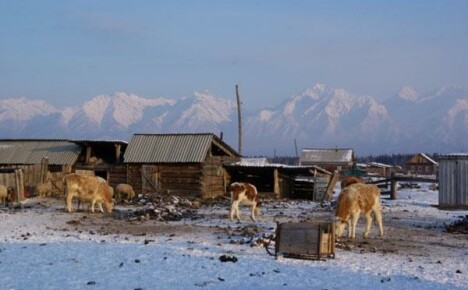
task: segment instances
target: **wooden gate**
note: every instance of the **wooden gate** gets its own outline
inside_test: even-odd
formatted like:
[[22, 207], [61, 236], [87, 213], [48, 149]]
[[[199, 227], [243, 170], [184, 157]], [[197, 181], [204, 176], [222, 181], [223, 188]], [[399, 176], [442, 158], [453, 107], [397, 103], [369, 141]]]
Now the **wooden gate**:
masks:
[[161, 188], [160, 187], [160, 173], [159, 168], [158, 166], [150, 165], [143, 165], [142, 168], [142, 193], [152, 193], [159, 192]]

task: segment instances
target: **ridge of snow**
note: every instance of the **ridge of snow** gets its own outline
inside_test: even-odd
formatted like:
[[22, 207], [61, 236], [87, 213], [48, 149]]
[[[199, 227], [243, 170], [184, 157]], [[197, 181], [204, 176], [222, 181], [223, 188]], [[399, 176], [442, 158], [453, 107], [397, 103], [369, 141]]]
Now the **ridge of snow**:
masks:
[[171, 106], [175, 105], [176, 101], [174, 100], [161, 98], [153, 99], [148, 99], [140, 97], [134, 94], [129, 94], [122, 92], [118, 92], [113, 96], [112, 101], [114, 109], [112, 115], [115, 121], [121, 125], [126, 128], [142, 119], [145, 108], [150, 107], [166, 106]]
[[36, 116], [45, 116], [50, 114], [59, 112], [54, 106], [42, 100], [34, 100], [23, 97], [18, 98], [11, 98], [0, 101], [0, 120], [10, 120], [27, 121], [31, 119]]

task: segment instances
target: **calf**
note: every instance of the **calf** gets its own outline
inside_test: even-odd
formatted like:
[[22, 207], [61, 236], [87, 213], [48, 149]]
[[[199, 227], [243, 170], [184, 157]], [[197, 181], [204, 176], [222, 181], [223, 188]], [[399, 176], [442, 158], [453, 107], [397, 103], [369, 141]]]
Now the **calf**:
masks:
[[93, 176], [86, 176], [73, 173], [65, 176], [64, 179], [64, 187], [66, 199], [66, 205], [68, 212], [72, 212], [72, 201], [75, 196], [81, 201], [87, 201], [91, 202], [91, 210], [94, 214], [94, 208], [96, 203], [103, 203], [106, 208], [107, 212], [111, 213], [114, 205], [110, 195], [109, 188], [108, 184], [102, 178]]
[[116, 201], [120, 202], [125, 199], [126, 200], [130, 200], [134, 198], [135, 194], [135, 193], [132, 186], [128, 184], [122, 183], [120, 184], [118, 184], [115, 189], [115, 195]]
[[257, 217], [260, 213], [260, 207], [261, 203], [259, 199], [257, 190], [255, 186], [249, 183], [236, 182], [231, 184], [229, 189], [231, 196], [230, 221], [231, 219], [232, 221], [235, 213], [237, 220], [240, 221], [239, 210], [239, 204], [246, 204], [251, 206], [251, 220], [256, 221], [255, 215]]
[[382, 217], [380, 199], [380, 190], [376, 185], [357, 183], [355, 183], [344, 188], [338, 198], [338, 203], [336, 211], [336, 236], [341, 237], [346, 226], [348, 226], [348, 238], [355, 238], [356, 227], [361, 212], [364, 213], [367, 221], [367, 225], [364, 234], [364, 238], [368, 237], [372, 221], [372, 212], [374, 213], [379, 227], [380, 235], [381, 238], [383, 234]]

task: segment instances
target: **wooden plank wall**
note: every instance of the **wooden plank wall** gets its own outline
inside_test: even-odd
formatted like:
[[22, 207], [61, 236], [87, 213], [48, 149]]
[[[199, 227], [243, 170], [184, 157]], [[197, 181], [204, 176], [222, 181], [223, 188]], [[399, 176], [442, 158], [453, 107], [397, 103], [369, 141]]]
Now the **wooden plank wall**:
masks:
[[[41, 168], [41, 164], [36, 164], [38, 165], [23, 165], [13, 166], [3, 167], [1, 168], [17, 169], [21, 169], [23, 170], [24, 182], [24, 186], [27, 187], [34, 187], [39, 183], [42, 181]], [[4, 181], [9, 184], [14, 184], [14, 177], [12, 180], [10, 176], [10, 178], [7, 182], [6, 180]]]
[[189, 163], [179, 164], [129, 164], [127, 170], [127, 177], [128, 183], [132, 185], [136, 193], [142, 193], [149, 194], [153, 193], [175, 195], [187, 198], [210, 198], [224, 195], [226, 192], [226, 188], [230, 181], [230, 177], [226, 170], [223, 168], [223, 164], [235, 162], [238, 158], [213, 156], [207, 158], [207, 161], [201, 164], [197, 163], [187, 164]]
[[225, 177], [226, 175], [225, 170], [222, 165], [223, 165], [224, 159], [218, 156], [209, 157], [202, 167], [203, 171], [202, 192], [202, 198], [212, 198], [224, 195], [226, 192], [226, 188], [228, 183]]
[[122, 183], [128, 183], [127, 169], [127, 165], [116, 165], [110, 170], [109, 171], [109, 178], [108, 182], [110, 186], [114, 187], [119, 184]]

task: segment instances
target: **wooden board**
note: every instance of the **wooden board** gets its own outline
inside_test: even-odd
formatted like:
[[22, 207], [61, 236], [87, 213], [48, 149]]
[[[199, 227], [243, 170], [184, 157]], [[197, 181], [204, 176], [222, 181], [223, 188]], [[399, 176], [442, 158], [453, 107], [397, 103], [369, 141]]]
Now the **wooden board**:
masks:
[[334, 231], [332, 223], [308, 222], [300, 222], [298, 223], [286, 223], [278, 224], [276, 235], [276, 243], [275, 248], [276, 254], [282, 255], [288, 257], [295, 257], [309, 259], [319, 259], [325, 257], [334, 257]]

